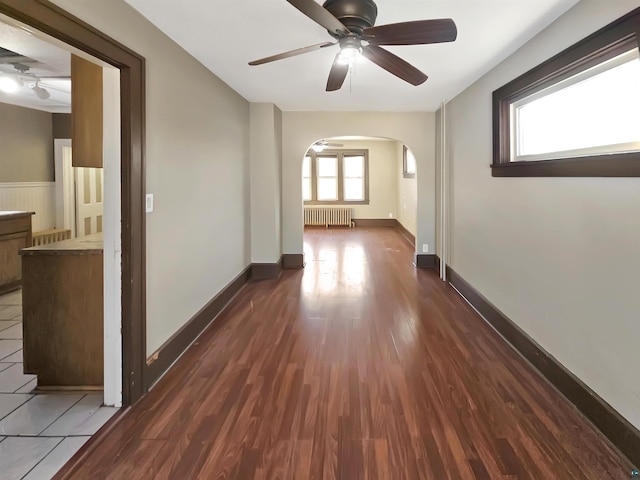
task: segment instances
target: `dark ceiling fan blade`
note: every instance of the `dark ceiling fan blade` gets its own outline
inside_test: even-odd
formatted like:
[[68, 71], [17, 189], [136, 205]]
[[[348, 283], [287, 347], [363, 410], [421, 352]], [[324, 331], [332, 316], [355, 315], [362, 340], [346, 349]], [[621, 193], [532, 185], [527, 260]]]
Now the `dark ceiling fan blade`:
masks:
[[250, 62], [249, 61], [249, 65], [255, 66], [270, 62], [314, 51], [327, 47], [335, 45], [337, 43], [328, 42], [324, 42], [326, 43], [317, 44], [285, 52]]
[[327, 83], [326, 91], [332, 91], [339, 90], [343, 84], [349, 69], [349, 64], [344, 64], [337, 62], [340, 54], [339, 51], [335, 58], [334, 62], [330, 71]]
[[346, 35], [350, 33], [347, 27], [331, 13], [322, 6], [313, 0], [286, 0], [291, 4], [314, 21], [329, 31], [330, 33], [338, 35]]
[[[377, 26], [365, 29], [363, 33], [364, 39], [368, 41], [370, 45], [410, 45], [440, 43], [454, 41], [457, 37], [457, 29], [453, 19], [435, 19], [433, 20], [427, 20], [406, 22]], [[367, 38], [370, 36], [374, 38]]]
[[392, 53], [378, 46], [370, 45], [363, 48], [362, 55], [374, 63], [396, 76], [415, 86], [419, 85], [425, 82], [428, 77], [419, 70], [404, 60]]

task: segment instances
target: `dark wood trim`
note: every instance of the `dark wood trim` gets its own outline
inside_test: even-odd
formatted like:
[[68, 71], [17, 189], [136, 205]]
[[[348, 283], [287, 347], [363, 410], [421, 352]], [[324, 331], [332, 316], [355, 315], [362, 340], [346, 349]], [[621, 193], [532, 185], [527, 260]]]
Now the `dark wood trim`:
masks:
[[57, 6], [45, 0], [0, 0], [0, 12], [112, 65], [120, 70], [121, 115], [122, 259], [122, 320], [123, 362], [123, 405], [132, 404], [144, 394], [143, 379], [146, 346], [145, 227], [144, 204], [145, 178], [144, 173], [145, 119], [145, 59], [141, 56]]
[[435, 266], [434, 268], [437, 272], [439, 276], [440, 274], [440, 258], [436, 253], [435, 258]]
[[15, 280], [15, 281], [7, 283], [1, 286], [0, 287], [0, 295], [3, 295], [10, 292], [20, 289], [22, 284], [22, 280]]
[[304, 254], [282, 254], [282, 262], [283, 268], [288, 269], [299, 269], [304, 268], [305, 264], [304, 259]]
[[533, 161], [526, 161], [492, 164], [492, 177], [521, 177], [525, 176], [534, 177], [635, 177], [640, 176], [640, 153], [625, 153], [623, 154], [597, 155], [588, 157], [567, 158]]
[[251, 280], [256, 280], [273, 279], [278, 278], [282, 270], [283, 266], [283, 255], [277, 263], [252, 263], [251, 268]]
[[355, 218], [351, 220], [355, 223], [356, 227], [374, 228], [381, 227], [393, 228], [397, 228], [398, 223], [395, 218], [367, 219], [357, 219]]
[[251, 278], [252, 267], [248, 266], [202, 308], [184, 325], [175, 333], [157, 350], [146, 360], [145, 383], [145, 390], [149, 389], [171, 366], [187, 349], [196, 339], [215, 319], [226, 307], [229, 303]]
[[640, 464], [640, 432], [606, 402], [539, 345], [470, 284], [451, 268], [447, 266], [447, 279], [456, 289], [504, 339], [527, 360], [590, 421], [630, 460], [636, 465]]
[[398, 230], [412, 246], [413, 247], [415, 248], [415, 236], [403, 226], [399, 220], [395, 219], [396, 221], [396, 227]]
[[554, 159], [511, 162], [511, 105], [515, 102], [601, 63], [639, 45], [640, 39], [640, 8], [637, 8], [520, 76], [493, 92], [492, 108], [493, 138], [493, 150], [492, 177], [521, 177], [525, 176], [540, 177], [558, 176], [569, 177], [640, 177], [640, 153], [636, 152], [619, 154], [611, 154]]
[[103, 437], [108, 436], [118, 423], [123, 419], [130, 407], [119, 409], [92, 437], [80, 447], [80, 448], [63, 466], [55, 475], [52, 479], [59, 480], [72, 480], [77, 478], [77, 470], [84, 463], [85, 459], [90, 457], [96, 450], [100, 448], [100, 443]]
[[433, 269], [437, 268], [438, 263], [436, 261], [436, 254], [420, 254], [414, 253], [414, 265], [418, 268], [424, 268]]

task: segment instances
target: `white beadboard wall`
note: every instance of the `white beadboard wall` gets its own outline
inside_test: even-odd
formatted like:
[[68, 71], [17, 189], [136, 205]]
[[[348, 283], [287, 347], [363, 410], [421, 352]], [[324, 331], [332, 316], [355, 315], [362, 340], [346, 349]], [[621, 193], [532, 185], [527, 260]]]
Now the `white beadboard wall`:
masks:
[[47, 230], [55, 227], [56, 210], [55, 199], [55, 182], [0, 182], [0, 210], [7, 211], [32, 211], [36, 213], [32, 218], [32, 230], [35, 231]]

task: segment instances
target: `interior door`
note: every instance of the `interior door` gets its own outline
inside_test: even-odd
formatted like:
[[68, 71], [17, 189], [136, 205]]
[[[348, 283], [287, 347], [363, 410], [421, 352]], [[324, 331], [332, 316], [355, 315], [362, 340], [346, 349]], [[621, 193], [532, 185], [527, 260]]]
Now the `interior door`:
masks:
[[70, 139], [54, 139], [55, 180], [56, 202], [56, 228], [61, 229], [66, 229], [71, 231], [71, 238], [76, 238], [76, 221], [75, 174], [72, 164], [72, 151]]
[[76, 232], [79, 237], [101, 232], [103, 231], [103, 168], [75, 167], [76, 203]]

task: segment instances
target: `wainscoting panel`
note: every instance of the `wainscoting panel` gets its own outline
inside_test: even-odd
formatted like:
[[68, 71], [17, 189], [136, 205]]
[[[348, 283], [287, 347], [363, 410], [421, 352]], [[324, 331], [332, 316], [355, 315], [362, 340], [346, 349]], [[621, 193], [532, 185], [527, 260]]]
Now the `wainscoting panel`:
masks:
[[32, 211], [36, 213], [32, 218], [32, 229], [34, 232], [51, 229], [55, 227], [55, 182], [2, 182], [0, 185], [0, 210], [9, 211], [15, 210], [22, 211]]

